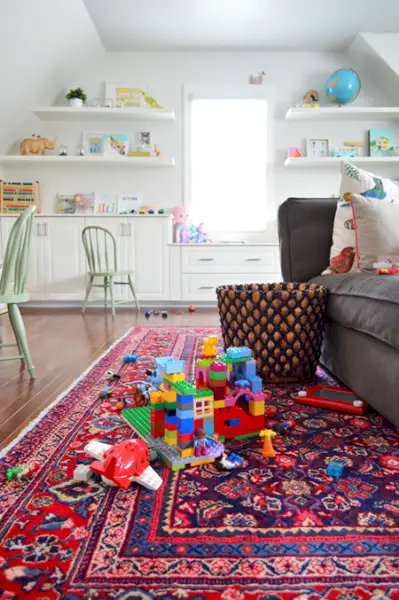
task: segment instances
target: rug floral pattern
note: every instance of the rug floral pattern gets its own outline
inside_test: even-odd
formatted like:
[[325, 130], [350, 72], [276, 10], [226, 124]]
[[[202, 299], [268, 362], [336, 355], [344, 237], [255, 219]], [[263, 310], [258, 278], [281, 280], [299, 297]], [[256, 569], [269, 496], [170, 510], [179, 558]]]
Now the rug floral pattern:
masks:
[[[158, 462], [154, 465], [165, 481], [156, 493], [134, 486], [125, 491], [104, 487], [98, 477], [85, 484], [71, 480], [75, 464], [90, 461], [81, 450], [91, 438], [111, 443], [130, 437], [131, 431], [120, 417], [113, 399], [99, 400], [98, 395], [106, 383], [105, 374], [108, 368], [123, 375], [115, 385], [116, 394], [122, 392], [127, 380], [142, 379], [150, 362], [123, 364], [124, 354], [137, 351], [141, 356], [170, 354], [187, 360], [189, 378], [204, 336], [218, 334], [215, 328], [136, 328], [123, 339], [0, 460], [0, 598], [54, 600], [101, 599], [186, 600], [372, 600], [399, 599], [399, 436], [394, 427], [372, 410], [363, 418], [295, 404], [291, 395], [298, 386], [268, 386], [268, 406], [277, 406], [277, 420], [294, 419], [298, 426], [288, 435], [275, 437], [276, 459], [262, 459], [260, 439], [231, 442], [230, 446], [243, 457], [243, 465], [232, 472], [218, 472], [212, 464], [173, 473]], [[43, 468], [28, 481], [5, 482], [5, 469], [31, 459], [39, 460]], [[325, 474], [328, 463], [339, 456], [346, 464], [344, 477], [334, 480]], [[317, 378], [329, 385], [340, 385], [319, 369]]]

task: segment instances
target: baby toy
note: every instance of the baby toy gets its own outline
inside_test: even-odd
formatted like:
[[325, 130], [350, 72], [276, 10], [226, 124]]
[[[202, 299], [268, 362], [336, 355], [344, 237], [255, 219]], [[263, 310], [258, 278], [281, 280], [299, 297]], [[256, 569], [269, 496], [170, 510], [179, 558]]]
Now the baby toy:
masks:
[[189, 224], [189, 216], [188, 212], [184, 206], [180, 205], [173, 208], [173, 222], [175, 226], [175, 243], [189, 243], [191, 239], [192, 235], [192, 230]]
[[46, 149], [53, 150], [56, 146], [55, 141], [51, 142], [46, 138], [40, 138], [36, 139], [30, 138], [26, 138], [21, 141], [20, 146], [20, 154], [25, 155], [36, 154], [43, 155]]
[[192, 234], [190, 239], [190, 243], [197, 243], [195, 244], [204, 243], [212, 243], [212, 241], [209, 236], [205, 231], [205, 227], [204, 223], [200, 223], [197, 227], [193, 225], [192, 228]]
[[100, 391], [99, 398], [101, 399], [105, 399], [109, 396], [112, 395], [112, 388], [109, 386], [105, 386], [101, 392]]
[[210, 454], [210, 450], [213, 444], [213, 440], [207, 436], [205, 431], [202, 427], [196, 430], [195, 435], [194, 448], [195, 448], [194, 452], [195, 456], [202, 456]]
[[136, 354], [128, 354], [123, 357], [123, 361], [126, 363], [133, 363], [137, 362], [138, 358], [138, 355]]
[[119, 380], [121, 377], [121, 375], [117, 374], [112, 371], [108, 370], [106, 373], [106, 377], [109, 379], [114, 380]]
[[194, 313], [195, 311], [195, 306], [192, 304], [190, 304], [188, 308], [188, 312], [190, 313]]
[[330, 463], [329, 463], [327, 467], [326, 472], [329, 476], [337, 478], [341, 477], [343, 475], [345, 466], [343, 461], [335, 460]]
[[315, 385], [306, 390], [299, 392], [295, 398], [296, 402], [301, 404], [330, 409], [335, 411], [351, 413], [352, 414], [363, 415], [365, 411], [365, 403], [351, 391]]
[[166, 311], [162, 311], [161, 314], [163, 318], [168, 318], [168, 312]]
[[26, 464], [12, 468], [8, 468], [6, 472], [6, 477], [7, 481], [12, 481], [10, 480], [15, 479], [20, 480], [24, 478], [28, 478], [32, 473], [37, 472], [40, 468], [40, 463], [37, 461], [33, 461]]
[[377, 274], [380, 275], [390, 275], [399, 273], [399, 268], [395, 267], [391, 267], [393, 268], [381, 268], [377, 269]]
[[296, 426], [296, 424], [294, 420], [287, 420], [276, 424], [275, 428], [276, 432], [286, 434], [292, 429]]
[[272, 439], [277, 435], [275, 431], [263, 429], [259, 434], [260, 437], [263, 438], [263, 442], [262, 455], [264, 458], [275, 457], [276, 454], [272, 444]]
[[234, 453], [229, 454], [225, 451], [220, 458], [215, 459], [215, 467], [220, 471], [225, 471], [233, 469], [241, 465], [242, 461], [241, 457]]

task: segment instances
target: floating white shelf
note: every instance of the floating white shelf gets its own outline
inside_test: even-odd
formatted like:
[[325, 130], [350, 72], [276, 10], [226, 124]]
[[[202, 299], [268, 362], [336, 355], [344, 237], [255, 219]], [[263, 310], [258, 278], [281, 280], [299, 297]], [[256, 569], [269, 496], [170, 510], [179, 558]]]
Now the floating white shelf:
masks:
[[78, 109], [66, 106], [53, 106], [51, 107], [37, 107], [31, 111], [40, 119], [44, 121], [54, 121], [58, 120], [67, 121], [71, 120], [88, 121], [122, 120], [124, 121], [133, 120], [170, 121], [175, 119], [174, 110], [161, 109], [139, 108], [116, 108], [94, 107], [85, 107]]
[[360, 157], [354, 158], [350, 157], [321, 157], [317, 158], [299, 157], [294, 158], [290, 157], [285, 160], [284, 166], [289, 167], [301, 168], [316, 167], [327, 168], [339, 165], [345, 161], [357, 164], [378, 165], [383, 165], [392, 166], [399, 165], [399, 156], [397, 157]]
[[171, 167], [175, 165], [174, 159], [166, 160], [154, 157], [123, 157], [117, 158], [105, 156], [62, 156], [46, 155], [42, 156], [32, 155], [0, 155], [0, 164], [30, 165], [57, 166], [66, 166], [97, 167], [108, 166], [118, 168], [148, 168]]
[[399, 107], [343, 107], [333, 106], [331, 107], [310, 108], [300, 107], [295, 107], [288, 109], [284, 119], [289, 120], [365, 120], [363, 121], [374, 120], [388, 121], [390, 120], [399, 119]]

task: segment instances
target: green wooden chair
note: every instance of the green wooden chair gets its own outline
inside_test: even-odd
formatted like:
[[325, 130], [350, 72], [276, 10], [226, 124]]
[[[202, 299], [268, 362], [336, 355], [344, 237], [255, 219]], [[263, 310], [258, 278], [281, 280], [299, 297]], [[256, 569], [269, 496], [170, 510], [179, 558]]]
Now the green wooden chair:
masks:
[[[139, 305], [134, 288], [131, 276], [133, 271], [127, 270], [118, 270], [116, 242], [114, 237], [108, 229], [98, 226], [88, 226], [83, 229], [82, 234], [82, 239], [86, 255], [88, 266], [88, 275], [89, 279], [82, 311], [84, 313], [86, 309], [90, 293], [93, 287], [99, 287], [104, 289], [105, 305], [107, 309], [107, 301], [108, 289], [110, 293], [112, 315], [115, 315], [115, 304], [113, 290], [113, 285], [128, 285], [131, 289], [137, 310], [139, 310]], [[103, 278], [103, 284], [93, 284], [94, 278]], [[127, 281], [114, 281], [114, 277], [127, 277]], [[122, 304], [125, 302], [119, 302], [116, 304]]]
[[34, 207], [30, 207], [22, 213], [12, 227], [7, 244], [0, 283], [0, 304], [6, 304], [9, 317], [16, 340], [16, 344], [1, 344], [0, 348], [9, 347], [18, 347], [19, 354], [15, 356], [0, 356], [0, 361], [19, 360], [24, 364], [26, 362], [31, 380], [35, 377], [34, 370], [28, 346], [25, 328], [18, 304], [29, 301], [29, 295], [25, 292], [29, 263], [29, 254], [31, 239]]

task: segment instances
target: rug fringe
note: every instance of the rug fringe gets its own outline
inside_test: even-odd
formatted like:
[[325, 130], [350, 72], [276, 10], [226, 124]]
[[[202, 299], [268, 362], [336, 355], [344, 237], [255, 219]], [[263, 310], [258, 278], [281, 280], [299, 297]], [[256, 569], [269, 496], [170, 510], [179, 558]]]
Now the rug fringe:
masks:
[[141, 327], [132, 327], [120, 338], [117, 340], [110, 346], [94, 361], [88, 367], [80, 376], [73, 381], [67, 389], [57, 396], [57, 398], [41, 411], [37, 417], [32, 421], [4, 448], [0, 450], [0, 459], [3, 459], [8, 452], [28, 433], [34, 428], [47, 413], [71, 391], [80, 381], [84, 379], [89, 372], [117, 345], [136, 329], [141, 329]]

